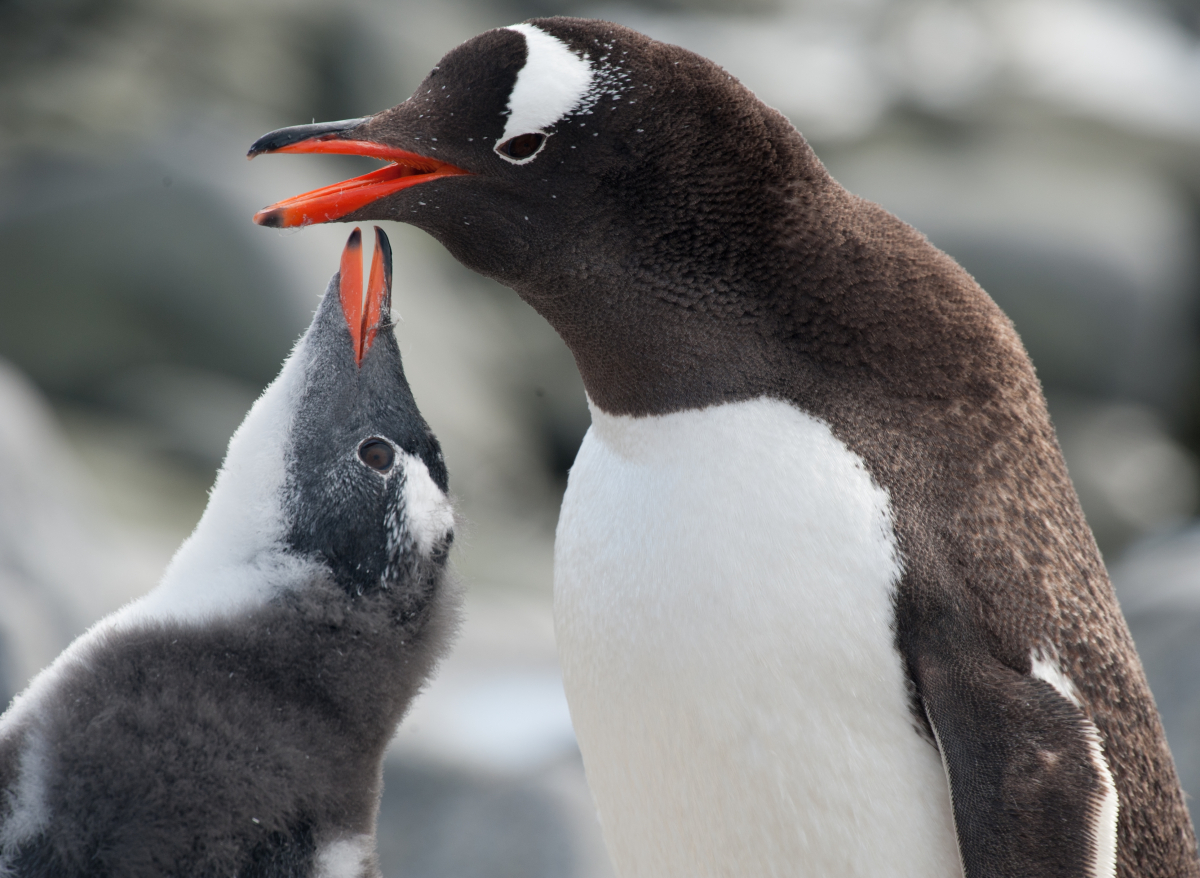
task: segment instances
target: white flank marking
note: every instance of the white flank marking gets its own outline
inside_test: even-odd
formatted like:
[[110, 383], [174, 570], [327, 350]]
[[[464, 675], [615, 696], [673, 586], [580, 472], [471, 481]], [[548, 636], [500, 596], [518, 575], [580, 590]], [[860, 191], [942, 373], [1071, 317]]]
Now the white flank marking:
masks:
[[1091, 756], [1105, 790], [1101, 803], [1096, 815], [1096, 822], [1092, 832], [1095, 846], [1095, 859], [1092, 872], [1093, 878], [1115, 878], [1117, 867], [1117, 855], [1119, 798], [1111, 772], [1103, 754], [1099, 730], [1088, 720], [1089, 731], [1088, 744]]
[[[1096, 850], [1092, 873], [1093, 878], [1112, 878], [1116, 875], [1119, 797], [1107, 762], [1103, 755], [1102, 740], [1098, 728], [1089, 720], [1085, 719], [1087, 730], [1087, 742], [1090, 755], [1104, 789], [1092, 833]], [[1077, 707], [1082, 708], [1082, 702], [1072, 681], [1065, 675], [1051, 650], [1036, 649], [1031, 652], [1031, 675], [1049, 684]]]
[[1053, 652], [1038, 648], [1031, 651], [1030, 658], [1032, 676], [1049, 684], [1065, 698], [1077, 707], [1081, 707], [1081, 701], [1073, 682], [1063, 673]]
[[315, 874], [316, 878], [361, 878], [366, 874], [374, 848], [374, 839], [371, 835], [361, 834], [351, 837], [334, 841], [322, 847], [317, 853]]
[[899, 656], [894, 648], [892, 593], [901, 571], [887, 495], [824, 423], [781, 401], [761, 399], [657, 417], [614, 417], [592, 408], [593, 423], [571, 471], [557, 532], [555, 574], [556, 631], [572, 718], [616, 873], [623, 878], [705, 878], [709, 876], [962, 876], [943, 766], [937, 749], [916, 732]]
[[405, 474], [405, 508], [406, 522], [422, 555], [427, 556], [434, 545], [445, 537], [453, 529], [454, 521], [453, 510], [449, 500], [433, 480], [421, 458], [400, 452]]
[[[567, 44], [532, 25], [520, 24], [506, 28], [524, 35], [527, 51], [526, 63], [519, 72], [508, 102], [508, 116], [503, 134], [496, 143], [496, 147], [515, 136], [530, 133], [546, 133], [562, 118], [580, 106], [592, 85], [593, 75], [589, 62], [571, 50]], [[519, 161], [496, 151], [502, 158], [515, 164], [523, 164], [533, 160], [537, 154]]]

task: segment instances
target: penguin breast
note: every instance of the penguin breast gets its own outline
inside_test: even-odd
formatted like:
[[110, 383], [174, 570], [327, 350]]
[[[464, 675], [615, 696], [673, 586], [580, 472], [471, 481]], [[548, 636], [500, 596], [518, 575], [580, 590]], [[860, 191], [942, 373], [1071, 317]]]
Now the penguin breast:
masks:
[[589, 780], [618, 874], [625, 876], [711, 876], [737, 874], [961, 876], [947, 785], [937, 749], [917, 732], [893, 635], [892, 599], [901, 571], [887, 494], [827, 425], [786, 402], [765, 398], [652, 417], [611, 416], [593, 408], [593, 422], [570, 474], [556, 538], [555, 619], [567, 694]]

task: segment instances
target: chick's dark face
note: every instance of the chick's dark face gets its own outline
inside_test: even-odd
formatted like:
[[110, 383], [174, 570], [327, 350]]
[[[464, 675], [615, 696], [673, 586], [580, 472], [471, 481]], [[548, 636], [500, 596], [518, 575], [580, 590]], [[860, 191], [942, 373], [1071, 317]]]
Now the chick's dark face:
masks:
[[399, 350], [387, 318], [387, 307], [382, 308], [381, 323], [358, 359], [355, 338], [339, 297], [339, 275], [334, 278], [296, 355], [304, 358], [305, 377], [290, 435], [292, 452], [287, 480], [291, 516], [287, 541], [294, 551], [325, 563], [341, 587], [359, 595], [381, 588], [399, 588], [444, 563], [452, 534], [446, 470], [439, 444], [421, 416], [404, 375]]

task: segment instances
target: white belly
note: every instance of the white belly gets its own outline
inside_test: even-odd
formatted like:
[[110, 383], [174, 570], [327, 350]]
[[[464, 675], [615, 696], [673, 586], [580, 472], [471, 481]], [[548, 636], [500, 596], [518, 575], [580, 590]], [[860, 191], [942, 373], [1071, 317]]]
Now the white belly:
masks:
[[961, 876], [945, 777], [936, 749], [916, 733], [892, 631], [892, 595], [900, 572], [887, 495], [825, 424], [780, 401], [762, 399], [651, 418], [612, 417], [593, 408], [593, 422], [570, 474], [557, 532], [555, 583], [556, 629], [570, 708], [610, 854], [621, 878], [693, 878], [697, 876]]

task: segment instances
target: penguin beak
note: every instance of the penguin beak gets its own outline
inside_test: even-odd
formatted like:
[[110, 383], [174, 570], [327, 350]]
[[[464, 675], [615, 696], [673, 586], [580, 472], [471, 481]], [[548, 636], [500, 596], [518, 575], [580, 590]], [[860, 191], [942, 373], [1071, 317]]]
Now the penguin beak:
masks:
[[371, 141], [354, 139], [352, 132], [368, 121], [370, 116], [344, 121], [297, 126], [275, 130], [261, 137], [249, 149], [248, 158], [270, 153], [320, 153], [362, 155], [385, 160], [392, 164], [371, 173], [302, 194], [268, 206], [254, 215], [254, 222], [267, 227], [286, 228], [334, 221], [384, 197], [415, 185], [444, 177], [469, 174], [468, 171], [438, 160]]
[[375, 248], [364, 301], [362, 282], [362, 253], [361, 230], [357, 228], [352, 232], [342, 253], [339, 274], [339, 298], [354, 347], [356, 364], [361, 367], [363, 359], [373, 342], [383, 319], [390, 311], [392, 276], [392, 260], [390, 242], [381, 228], [375, 227]]

